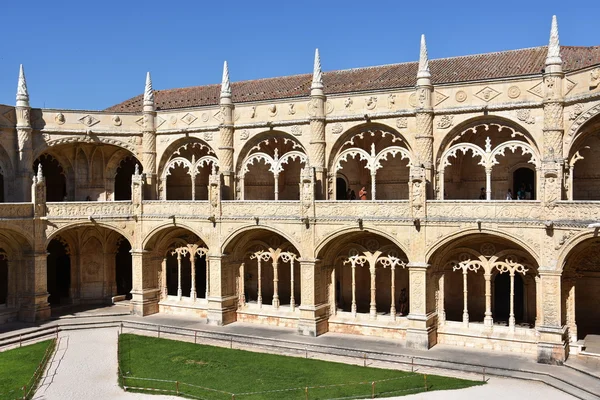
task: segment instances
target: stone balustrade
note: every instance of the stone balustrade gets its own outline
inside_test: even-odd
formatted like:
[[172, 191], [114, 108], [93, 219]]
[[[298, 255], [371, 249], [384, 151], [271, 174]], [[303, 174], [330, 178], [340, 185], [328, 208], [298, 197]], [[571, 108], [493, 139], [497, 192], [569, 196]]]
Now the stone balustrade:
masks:
[[[559, 201], [549, 208], [538, 201], [427, 200], [426, 221], [438, 221], [489, 220], [509, 222], [546, 221], [586, 224], [600, 220], [600, 202], [586, 201]], [[141, 209], [137, 209], [130, 201], [88, 202], [47, 202], [47, 218], [52, 219], [86, 219], [90, 217], [100, 217], [105, 219], [130, 217], [136, 214], [150, 218], [154, 217], [167, 218], [175, 215], [182, 218], [203, 219], [210, 217], [215, 213], [209, 201], [144, 201]], [[411, 220], [410, 202], [406, 201], [358, 201], [315, 201], [314, 214], [317, 221], [346, 220], [360, 218], [367, 220]], [[271, 219], [301, 219], [302, 211], [300, 201], [223, 201], [217, 218], [228, 219], [248, 219], [257, 217]], [[0, 203], [0, 219], [33, 219], [33, 203]]]

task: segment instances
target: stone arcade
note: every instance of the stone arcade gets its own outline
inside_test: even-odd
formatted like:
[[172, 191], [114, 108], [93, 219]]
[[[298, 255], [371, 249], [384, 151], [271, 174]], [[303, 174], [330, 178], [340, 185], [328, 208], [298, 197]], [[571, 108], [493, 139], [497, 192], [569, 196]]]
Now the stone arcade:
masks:
[[[553, 18], [549, 46], [429, 61], [422, 36], [419, 62], [322, 73], [319, 52], [315, 54], [313, 74], [231, 83], [226, 62], [221, 85], [154, 91], [148, 73], [144, 94], [99, 112], [31, 108], [23, 67], [19, 74], [16, 106], [0, 106], [0, 320], [44, 320], [57, 305], [109, 302], [113, 297], [129, 296], [135, 314], [178, 313], [219, 325], [242, 321], [286, 327], [306, 336], [337, 332], [393, 338], [413, 348], [427, 349], [439, 343], [530, 354], [541, 362], [561, 363], [587, 334], [600, 334], [600, 224], [600, 47], [559, 47], [557, 22]], [[365, 193], [366, 201], [348, 199], [353, 194]]]

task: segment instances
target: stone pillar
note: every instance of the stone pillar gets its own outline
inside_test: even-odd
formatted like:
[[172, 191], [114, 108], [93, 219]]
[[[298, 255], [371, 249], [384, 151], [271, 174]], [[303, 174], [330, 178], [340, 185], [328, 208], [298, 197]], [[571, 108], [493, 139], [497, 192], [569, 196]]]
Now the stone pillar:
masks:
[[50, 318], [51, 309], [48, 300], [49, 294], [47, 290], [47, 258], [45, 224], [44, 218], [46, 215], [46, 191], [45, 180], [42, 174], [42, 170], [40, 165], [37, 175], [33, 176], [28, 197], [33, 200], [34, 212], [34, 235], [33, 252], [25, 257], [25, 269], [24, 267], [26, 286], [23, 294], [21, 297], [21, 307], [19, 311], [19, 319], [24, 321], [31, 322], [43, 320]]
[[[315, 55], [313, 75], [313, 79], [311, 87], [311, 98], [308, 109], [310, 117], [310, 128], [311, 132], [309, 161], [315, 172], [315, 191], [316, 199], [325, 199], [327, 191], [326, 184], [327, 180], [326, 161], [325, 152], [326, 148], [325, 125], [325, 113], [326, 99], [323, 89], [324, 88], [322, 76], [320, 57], [317, 48]], [[333, 184], [335, 187], [335, 176]]]
[[563, 149], [564, 115], [564, 98], [563, 94], [564, 76], [560, 54], [560, 50], [556, 18], [554, 15], [552, 25], [545, 68], [543, 76], [543, 82], [544, 98], [543, 102], [544, 114], [542, 164], [542, 201], [548, 206], [552, 206], [557, 201], [562, 200], [562, 185], [564, 164]]
[[209, 281], [208, 283], [210, 290], [208, 298], [208, 306], [207, 319], [209, 324], [214, 325], [226, 325], [236, 321], [237, 316], [236, 312], [237, 302], [237, 297], [235, 291], [235, 271], [236, 265], [225, 256], [212, 254], [208, 256], [208, 265], [210, 266]]
[[131, 303], [133, 313], [140, 316], [144, 316], [154, 314], [158, 312], [158, 305], [160, 294], [160, 289], [156, 287], [155, 281], [157, 269], [152, 265], [151, 254], [138, 248], [136, 243], [136, 248], [131, 250], [133, 275], [132, 286], [132, 298]]
[[219, 126], [219, 169], [223, 177], [223, 198], [229, 200], [233, 200], [235, 193], [234, 183], [235, 181], [235, 172], [233, 163], [234, 145], [234, 119], [233, 117], [234, 107], [231, 90], [227, 62], [225, 61], [224, 65], [220, 99], [220, 103], [222, 118], [222, 122]]
[[145, 197], [150, 200], [157, 199], [158, 188], [157, 187], [156, 154], [156, 124], [155, 126], [156, 114], [154, 96], [150, 74], [148, 71], [146, 79], [146, 83], [143, 104], [143, 136], [142, 140], [143, 144], [143, 163], [146, 180], [145, 185], [146, 192]]
[[328, 309], [325, 298], [325, 287], [322, 281], [325, 277], [320, 264], [320, 260], [314, 259], [300, 259], [301, 283], [301, 294], [300, 317], [298, 321], [298, 333], [307, 336], [317, 336], [323, 333], [327, 332], [327, 313]]
[[445, 305], [445, 272], [440, 272], [438, 280], [438, 294], [437, 298], [438, 316], [438, 325], [444, 325], [446, 320]]
[[33, 147], [32, 128], [30, 120], [31, 118], [31, 109], [29, 103], [29, 98], [25, 76], [23, 67], [21, 64], [19, 76], [15, 110], [17, 122], [16, 126], [18, 158], [17, 167], [18, 167], [17, 178], [19, 182], [18, 186], [21, 192], [19, 196], [21, 201], [31, 201], [30, 183], [31, 183], [33, 163]]
[[411, 215], [414, 221], [420, 221], [426, 217], [426, 203], [427, 195], [426, 190], [427, 186], [426, 177], [426, 169], [421, 167], [414, 167], [410, 167], [410, 193]]
[[491, 304], [492, 297], [491, 288], [491, 271], [484, 271], [485, 287], [485, 308], [484, 325], [487, 327], [493, 327], [492, 307]]
[[563, 286], [563, 296], [565, 299], [565, 323], [568, 329], [568, 334], [570, 344], [571, 343], [577, 342], [577, 328], [575, 314], [575, 310], [576, 302], [575, 304], [576, 284], [576, 277], [569, 277], [567, 278], [563, 278], [562, 282]]
[[433, 198], [433, 115], [433, 97], [434, 89], [431, 83], [431, 76], [428, 63], [428, 58], [426, 44], [424, 34], [421, 38], [420, 56], [417, 77], [416, 91], [415, 93], [417, 102], [416, 113], [416, 155], [414, 156], [417, 160], [412, 160], [414, 166], [424, 168], [423, 174], [424, 194], [424, 198]]
[[427, 295], [426, 291], [427, 285], [427, 272], [428, 264], [412, 262], [407, 265], [409, 272], [409, 313], [408, 317], [409, 325], [406, 336], [408, 348], [423, 349], [427, 349], [436, 344], [435, 317], [435, 313], [427, 309]]
[[542, 308], [540, 314], [541, 324], [539, 320], [537, 330], [539, 334], [538, 345], [538, 362], [550, 364], [562, 364], [566, 358], [566, 330], [561, 323], [561, 277], [560, 272], [554, 271], [545, 271], [540, 269], [541, 304], [537, 306]]

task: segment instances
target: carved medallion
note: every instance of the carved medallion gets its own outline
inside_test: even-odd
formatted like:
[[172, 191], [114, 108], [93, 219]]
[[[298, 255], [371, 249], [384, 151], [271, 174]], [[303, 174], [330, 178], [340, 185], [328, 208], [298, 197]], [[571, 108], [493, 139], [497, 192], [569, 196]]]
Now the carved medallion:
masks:
[[302, 127], [297, 125], [295, 125], [291, 127], [291, 133], [295, 136], [301, 136], [302, 134]]
[[64, 114], [60, 113], [57, 113], [55, 117], [55, 122], [59, 125], [63, 125], [65, 122], [65, 118]]
[[456, 93], [455, 98], [457, 102], [464, 102], [467, 98], [467, 93], [464, 91], [461, 90]]
[[455, 116], [449, 115], [444, 115], [439, 119], [437, 123], [437, 127], [441, 129], [446, 129], [452, 126], [453, 124], [453, 117]]
[[240, 139], [243, 140], [247, 140], [249, 137], [249, 132], [248, 130], [244, 130], [242, 131], [241, 131], [240, 135]]
[[336, 123], [331, 126], [331, 132], [334, 134], [339, 134], [343, 131], [343, 127], [342, 124], [338, 123]]
[[511, 86], [510, 88], [509, 86], [508, 92], [507, 94], [509, 98], [514, 99], [519, 97], [521, 92], [519, 88], [516, 86]]
[[531, 116], [531, 110], [529, 109], [519, 109], [521, 110], [517, 110], [516, 115], [519, 120], [529, 124], [533, 124], [535, 123], [535, 119]]
[[204, 122], [208, 122], [208, 121], [210, 117], [209, 113], [207, 112], [205, 112], [201, 114], [201, 120]]
[[114, 115], [112, 118], [112, 122], [114, 126], [120, 126], [122, 125], [122, 121], [120, 117], [118, 115]]
[[377, 97], [375, 96], [371, 96], [365, 99], [365, 106], [368, 110], [372, 110], [376, 107], [377, 103]]

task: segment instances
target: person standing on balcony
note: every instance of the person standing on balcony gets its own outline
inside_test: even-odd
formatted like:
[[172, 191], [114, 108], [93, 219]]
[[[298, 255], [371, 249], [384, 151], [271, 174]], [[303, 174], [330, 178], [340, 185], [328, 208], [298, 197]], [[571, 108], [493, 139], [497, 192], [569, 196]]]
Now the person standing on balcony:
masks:
[[359, 192], [359, 196], [361, 200], [367, 200], [367, 192], [365, 187], [363, 186]]
[[512, 192], [509, 188], [506, 194], [506, 200], [513, 200]]
[[479, 200], [486, 200], [486, 194], [485, 187], [481, 187], [479, 198]]

